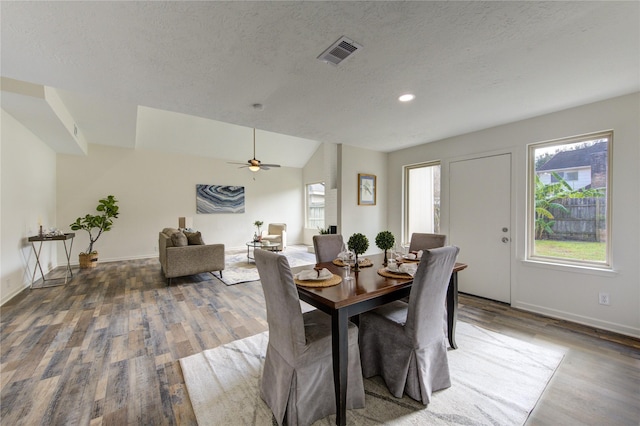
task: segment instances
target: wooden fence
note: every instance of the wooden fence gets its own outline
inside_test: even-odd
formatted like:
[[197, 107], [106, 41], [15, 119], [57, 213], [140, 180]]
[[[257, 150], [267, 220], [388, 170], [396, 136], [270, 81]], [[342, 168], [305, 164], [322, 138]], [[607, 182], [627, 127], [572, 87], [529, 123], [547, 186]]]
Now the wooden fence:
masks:
[[568, 198], [557, 201], [566, 207], [568, 211], [564, 212], [557, 209], [553, 210], [555, 223], [552, 227], [554, 233], [549, 235], [549, 239], [556, 240], [588, 241], [597, 242], [604, 242], [606, 238], [606, 197], [599, 197], [597, 198]]

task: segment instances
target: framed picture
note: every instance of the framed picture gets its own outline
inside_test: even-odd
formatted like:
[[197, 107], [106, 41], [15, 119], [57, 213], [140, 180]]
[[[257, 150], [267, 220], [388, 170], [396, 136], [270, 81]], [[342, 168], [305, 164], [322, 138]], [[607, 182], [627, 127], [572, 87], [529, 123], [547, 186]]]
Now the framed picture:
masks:
[[245, 213], [245, 188], [241, 186], [211, 185], [201, 184], [196, 184], [196, 214], [226, 213]]
[[358, 205], [376, 205], [376, 176], [369, 174], [358, 174]]

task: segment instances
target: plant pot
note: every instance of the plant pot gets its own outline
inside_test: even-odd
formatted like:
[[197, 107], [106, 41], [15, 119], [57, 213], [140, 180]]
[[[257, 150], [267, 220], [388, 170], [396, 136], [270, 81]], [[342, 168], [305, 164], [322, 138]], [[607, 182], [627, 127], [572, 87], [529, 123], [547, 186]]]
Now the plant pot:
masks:
[[81, 253], [79, 255], [79, 265], [81, 269], [95, 268], [97, 266], [98, 258], [98, 252], [94, 252], [89, 254]]

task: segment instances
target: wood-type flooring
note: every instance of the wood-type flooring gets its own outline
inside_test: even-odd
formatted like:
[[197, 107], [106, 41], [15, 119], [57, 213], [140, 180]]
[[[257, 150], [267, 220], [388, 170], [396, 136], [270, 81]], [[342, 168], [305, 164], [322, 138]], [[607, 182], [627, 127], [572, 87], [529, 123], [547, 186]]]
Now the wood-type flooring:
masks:
[[[74, 270], [75, 276], [67, 285], [26, 290], [0, 308], [0, 425], [193, 425], [195, 420], [178, 360], [183, 357], [267, 330], [263, 294], [259, 282], [227, 286], [209, 274], [174, 279], [170, 288], [165, 284], [157, 258], [99, 264], [94, 270]], [[640, 340], [517, 310], [503, 304], [461, 294], [459, 316], [461, 320], [544, 346], [558, 348], [567, 353], [528, 421], [527, 425], [638, 425], [640, 421]]]

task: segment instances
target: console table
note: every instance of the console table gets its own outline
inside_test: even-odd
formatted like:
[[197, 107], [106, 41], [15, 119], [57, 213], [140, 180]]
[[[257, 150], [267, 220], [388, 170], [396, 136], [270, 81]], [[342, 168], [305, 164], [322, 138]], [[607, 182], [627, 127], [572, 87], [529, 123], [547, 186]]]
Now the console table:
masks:
[[[35, 276], [38, 269], [39, 269], [42, 276], [43, 284], [47, 281], [56, 280], [61, 278], [54, 278], [46, 279], [40, 261], [40, 255], [43, 242], [52, 241], [62, 241], [64, 245], [67, 263], [65, 272], [64, 283], [65, 285], [67, 283], [69, 275], [72, 279], [73, 275], [70, 264], [70, 258], [73, 241], [74, 236], [75, 238], [75, 233], [67, 233], [62, 235], [58, 235], [46, 236], [47, 235], [29, 237], [28, 240], [32, 245], [36, 258], [36, 265], [32, 277], [31, 290], [35, 281]], [[38, 248], [36, 251], [36, 242], [40, 243]], [[67, 248], [67, 244], [68, 239], [70, 242], [69, 248]]]

